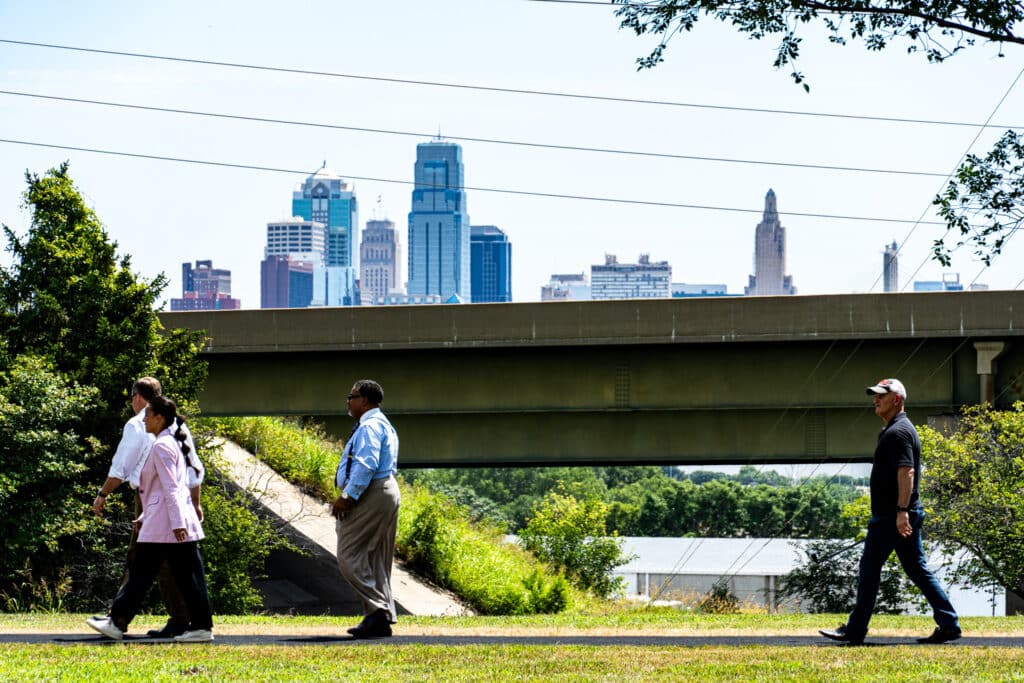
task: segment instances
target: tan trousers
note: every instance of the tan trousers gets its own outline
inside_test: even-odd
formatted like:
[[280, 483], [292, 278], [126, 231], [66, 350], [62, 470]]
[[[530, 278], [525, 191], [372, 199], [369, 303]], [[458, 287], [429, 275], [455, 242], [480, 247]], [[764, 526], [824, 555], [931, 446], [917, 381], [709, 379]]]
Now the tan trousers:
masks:
[[391, 572], [394, 554], [400, 497], [397, 481], [392, 477], [372, 481], [353, 508], [336, 521], [338, 566], [342, 577], [350, 584], [361, 600], [365, 615], [380, 609], [387, 610], [391, 623], [396, 622], [396, 612], [391, 587]]
[[[185, 601], [174, 579], [169, 565], [165, 561], [161, 567], [157, 579], [158, 587], [164, 604], [171, 622], [180, 627], [187, 627], [190, 621]], [[118, 592], [122, 591], [127, 583], [136, 552], [138, 531], [134, 529], [129, 541], [126, 557], [127, 563], [125, 574]], [[135, 503], [135, 518], [139, 517], [142, 513], [141, 499], [136, 489], [134, 493]]]

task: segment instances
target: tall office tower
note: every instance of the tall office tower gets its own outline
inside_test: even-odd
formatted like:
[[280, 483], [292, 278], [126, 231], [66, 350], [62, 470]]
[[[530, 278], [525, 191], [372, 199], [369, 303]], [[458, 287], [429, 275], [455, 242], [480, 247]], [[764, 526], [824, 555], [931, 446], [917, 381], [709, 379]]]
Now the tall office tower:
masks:
[[898, 246], [895, 239], [891, 245], [887, 245], [884, 250], [883, 265], [884, 292], [895, 292], [899, 291], [898, 280]]
[[313, 298], [314, 283], [313, 279], [314, 263], [294, 260], [289, 256], [268, 256], [261, 262], [261, 308], [302, 308], [309, 307]]
[[511, 283], [511, 245], [505, 233], [495, 226], [471, 226], [471, 290], [473, 303], [504, 302], [512, 302]]
[[182, 299], [171, 298], [171, 311], [202, 310], [232, 310], [241, 308], [240, 301], [231, 297], [231, 271], [224, 269], [213, 269], [211, 260], [196, 260], [194, 268], [190, 262], [182, 263]]
[[667, 298], [671, 296], [671, 267], [667, 261], [651, 262], [648, 254], [641, 254], [637, 264], [619, 264], [615, 255], [608, 254], [605, 258], [605, 265], [591, 265], [591, 297], [596, 299]]
[[585, 273], [572, 274], [552, 274], [549, 283], [541, 288], [541, 301], [587, 300], [591, 300], [591, 290]]
[[785, 229], [780, 223], [777, 210], [775, 192], [770, 189], [766, 195], [763, 219], [756, 227], [755, 238], [754, 273], [749, 278], [749, 284], [745, 289], [746, 295], [796, 295], [796, 289], [793, 285], [791, 276], [785, 274], [786, 266], [786, 250]]
[[352, 305], [357, 298], [354, 293], [355, 282], [358, 276], [359, 251], [359, 234], [357, 201], [353, 185], [334, 172], [326, 168], [326, 164], [312, 175], [293, 193], [292, 210], [293, 215], [326, 225], [326, 245], [322, 262], [314, 266], [314, 290], [312, 306], [339, 306]]
[[400, 294], [404, 290], [402, 279], [402, 264], [403, 258], [401, 240], [393, 222], [387, 219], [375, 220], [367, 221], [360, 248], [360, 292], [363, 302], [376, 304], [390, 294]]
[[418, 145], [414, 172], [415, 184], [412, 196], [412, 209], [408, 217], [409, 273], [408, 290], [409, 296], [439, 295], [443, 301], [471, 300], [470, 223], [467, 209], [461, 146], [436, 139]]
[[293, 194], [292, 215], [326, 225], [326, 245], [324, 265], [358, 267], [358, 220], [357, 201], [353, 185], [329, 169], [325, 165], [308, 178]]

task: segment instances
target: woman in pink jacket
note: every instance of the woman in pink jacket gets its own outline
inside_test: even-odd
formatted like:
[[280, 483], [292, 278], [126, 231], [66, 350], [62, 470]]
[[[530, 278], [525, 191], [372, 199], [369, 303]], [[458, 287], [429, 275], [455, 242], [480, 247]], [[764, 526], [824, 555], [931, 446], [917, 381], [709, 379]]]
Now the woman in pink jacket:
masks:
[[183, 429], [184, 419], [178, 417], [175, 402], [159, 395], [149, 403], [144, 420], [147, 432], [155, 435], [156, 439], [142, 469], [139, 488], [143, 512], [135, 522], [139, 530], [136, 553], [129, 571], [129, 580], [116, 595], [108, 617], [92, 617], [87, 622], [90, 627], [114, 639], [121, 640], [128, 625], [137, 613], [163, 563], [167, 562], [187, 606], [190, 620], [188, 630], [174, 639], [179, 642], [207, 642], [213, 640], [211, 611], [198, 541], [204, 538], [201, 522], [191, 501], [186, 468], [192, 466]]

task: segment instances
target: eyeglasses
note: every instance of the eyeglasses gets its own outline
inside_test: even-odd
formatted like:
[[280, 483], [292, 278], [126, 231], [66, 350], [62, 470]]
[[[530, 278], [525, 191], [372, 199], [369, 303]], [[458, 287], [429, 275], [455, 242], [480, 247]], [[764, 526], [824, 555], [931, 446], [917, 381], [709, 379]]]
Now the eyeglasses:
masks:
[[351, 394], [347, 395], [347, 400], [351, 400], [362, 397], [361, 394]]

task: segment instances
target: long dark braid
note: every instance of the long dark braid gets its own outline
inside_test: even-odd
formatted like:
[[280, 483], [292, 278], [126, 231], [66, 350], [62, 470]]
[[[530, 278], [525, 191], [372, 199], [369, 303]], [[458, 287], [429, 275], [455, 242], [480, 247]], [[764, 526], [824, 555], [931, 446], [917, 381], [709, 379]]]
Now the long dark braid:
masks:
[[164, 418], [165, 424], [169, 429], [172, 425], [176, 425], [176, 430], [173, 436], [178, 441], [187, 466], [192, 468], [198, 476], [201, 472], [194, 464], [189, 456], [191, 450], [187, 443], [187, 435], [183, 428], [186, 419], [177, 414], [177, 408], [175, 402], [165, 396], [158, 396], [150, 400], [147, 410], [151, 410], [156, 414]]

